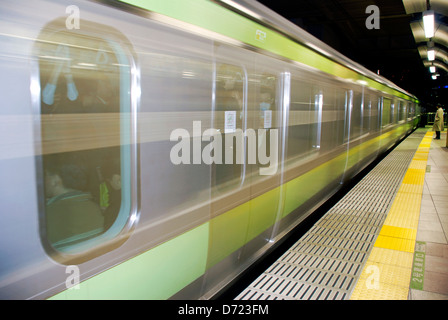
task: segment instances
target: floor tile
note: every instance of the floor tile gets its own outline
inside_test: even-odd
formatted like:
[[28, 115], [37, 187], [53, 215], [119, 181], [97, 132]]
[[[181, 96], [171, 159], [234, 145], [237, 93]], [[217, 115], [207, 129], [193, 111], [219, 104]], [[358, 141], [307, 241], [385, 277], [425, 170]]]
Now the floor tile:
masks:
[[447, 295], [448, 293], [448, 274], [437, 273], [428, 271], [425, 271], [423, 289], [424, 291], [428, 291]]
[[419, 221], [436, 221], [440, 218], [439, 217], [435, 212], [433, 213], [421, 213], [419, 219]]
[[444, 274], [448, 276], [448, 258], [441, 257], [437, 256], [434, 256], [426, 254], [425, 263], [425, 270], [431, 272], [439, 273]]
[[438, 257], [443, 257], [448, 259], [448, 245], [441, 244], [437, 243], [427, 242], [426, 245], [426, 255], [428, 255]]
[[437, 220], [429, 221], [420, 221], [418, 226], [418, 230], [425, 230], [439, 232], [443, 232], [443, 230], [441, 224], [438, 219]]
[[436, 195], [432, 195], [431, 197], [433, 201], [441, 202], [445, 202], [448, 203], [448, 195], [444, 196]]
[[437, 293], [425, 291], [418, 290], [412, 289], [410, 291], [410, 300], [448, 300], [448, 295], [445, 295]]
[[447, 244], [447, 241], [444, 232], [437, 232], [426, 230], [418, 230], [417, 235], [417, 241], [434, 242], [436, 243]]

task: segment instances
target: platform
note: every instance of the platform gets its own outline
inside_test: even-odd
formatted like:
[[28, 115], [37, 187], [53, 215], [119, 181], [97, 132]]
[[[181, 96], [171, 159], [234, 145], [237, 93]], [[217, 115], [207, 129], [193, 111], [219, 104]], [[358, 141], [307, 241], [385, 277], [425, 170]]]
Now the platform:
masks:
[[448, 299], [448, 150], [445, 146], [446, 132], [442, 132], [441, 140], [433, 140], [434, 133], [427, 127], [416, 130], [401, 143], [332, 208], [301, 238], [247, 288], [237, 296], [236, 300], [273, 300], [277, 299], [300, 300], [369, 300]]

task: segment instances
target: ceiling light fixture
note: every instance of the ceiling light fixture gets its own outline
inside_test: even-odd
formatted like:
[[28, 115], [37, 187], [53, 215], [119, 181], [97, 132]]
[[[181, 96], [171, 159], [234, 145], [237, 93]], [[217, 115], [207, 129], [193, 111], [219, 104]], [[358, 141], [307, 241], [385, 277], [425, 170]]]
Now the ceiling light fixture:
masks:
[[428, 49], [427, 54], [428, 61], [434, 61], [435, 59], [435, 50], [433, 49]]
[[435, 54], [434, 41], [428, 41], [427, 46], [428, 46], [427, 53], [427, 57], [428, 61], [434, 61], [435, 59]]
[[423, 12], [423, 24], [426, 38], [430, 38], [434, 37], [434, 11], [432, 10], [428, 10]]

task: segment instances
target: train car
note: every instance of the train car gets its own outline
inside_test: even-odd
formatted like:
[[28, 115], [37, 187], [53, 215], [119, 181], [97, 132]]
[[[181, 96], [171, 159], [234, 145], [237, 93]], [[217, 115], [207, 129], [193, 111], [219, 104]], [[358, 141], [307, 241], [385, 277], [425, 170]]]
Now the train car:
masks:
[[4, 0], [0, 5], [0, 85], [2, 104], [0, 111], [0, 299], [211, 299], [268, 251], [282, 241], [288, 233], [360, 171], [416, 127], [419, 119], [419, 106], [417, 98], [345, 57], [257, 2], [249, 0], [92, 1], [70, 0]]

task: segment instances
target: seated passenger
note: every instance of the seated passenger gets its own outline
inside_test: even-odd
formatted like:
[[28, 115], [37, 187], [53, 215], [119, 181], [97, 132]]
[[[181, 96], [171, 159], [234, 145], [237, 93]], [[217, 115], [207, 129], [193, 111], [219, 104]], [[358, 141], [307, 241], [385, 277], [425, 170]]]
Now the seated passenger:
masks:
[[104, 220], [99, 206], [93, 201], [90, 193], [82, 191], [86, 185], [87, 179], [85, 172], [77, 164], [62, 164], [52, 163], [52, 166], [47, 166], [45, 175], [45, 191], [48, 198], [46, 205], [46, 217], [47, 235], [49, 240], [55, 247], [73, 244], [96, 236], [103, 232], [103, 228]]
[[103, 171], [106, 183], [106, 188], [108, 203], [106, 208], [104, 212], [104, 229], [106, 230], [110, 228], [118, 216], [121, 206], [121, 174], [120, 167], [118, 161], [112, 161], [112, 163], [106, 165]]

